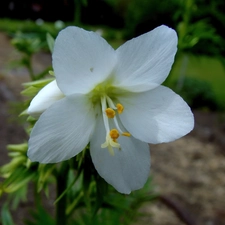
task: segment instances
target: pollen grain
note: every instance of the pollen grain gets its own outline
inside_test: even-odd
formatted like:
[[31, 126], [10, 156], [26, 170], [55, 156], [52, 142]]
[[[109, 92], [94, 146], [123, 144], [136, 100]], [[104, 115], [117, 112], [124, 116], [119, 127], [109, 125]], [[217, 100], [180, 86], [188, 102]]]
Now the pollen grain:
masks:
[[119, 138], [119, 133], [117, 129], [112, 129], [109, 134], [110, 134], [110, 136], [114, 142], [118, 142], [115, 140]]
[[128, 137], [130, 137], [132, 135], [128, 132], [123, 132], [122, 135]]
[[115, 111], [111, 108], [107, 108], [105, 111], [108, 118], [114, 118], [115, 114]]
[[124, 108], [125, 107], [121, 104], [119, 102], [116, 106], [119, 114], [121, 114], [123, 112]]

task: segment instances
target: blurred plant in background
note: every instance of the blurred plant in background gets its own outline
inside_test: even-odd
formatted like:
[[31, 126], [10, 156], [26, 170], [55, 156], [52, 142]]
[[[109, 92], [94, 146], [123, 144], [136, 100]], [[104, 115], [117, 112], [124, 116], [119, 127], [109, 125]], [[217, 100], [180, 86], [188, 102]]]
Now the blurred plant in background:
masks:
[[42, 47], [43, 47], [42, 44], [43, 44], [40, 39], [39, 36], [30, 34], [24, 34], [20, 32], [18, 32], [12, 40], [12, 44], [21, 54], [22, 52], [22, 57], [18, 64], [19, 65], [28, 69], [31, 80], [39, 79], [38, 78], [38, 77], [34, 75], [34, 72], [32, 68], [32, 57], [35, 53], [39, 52]]
[[[182, 88], [176, 88], [175, 89], [177, 93], [179, 93], [185, 100], [193, 109], [206, 109], [214, 111], [215, 111], [221, 108], [218, 104], [215, 94], [212, 89], [210, 84], [208, 82], [198, 79], [190, 77], [185, 77], [183, 81]], [[177, 84], [174, 84], [175, 88]]]
[[216, 57], [223, 61], [221, 55], [221, 54], [224, 49], [222, 37], [218, 34], [216, 30], [210, 23], [209, 18], [205, 18], [195, 19], [199, 17], [198, 13], [200, 12], [200, 2], [197, 0], [188, 0], [186, 1], [180, 1], [180, 10], [176, 15], [177, 18], [181, 17], [181, 21], [178, 23], [177, 30], [179, 38], [178, 47], [179, 51], [177, 56], [183, 59], [182, 60], [180, 71], [177, 82], [174, 89], [179, 92], [190, 105], [194, 109], [202, 108], [215, 109], [220, 109], [214, 93], [209, 83], [202, 81], [197, 78], [187, 78], [187, 69], [189, 62], [190, 55], [200, 56], [203, 55], [208, 55]]

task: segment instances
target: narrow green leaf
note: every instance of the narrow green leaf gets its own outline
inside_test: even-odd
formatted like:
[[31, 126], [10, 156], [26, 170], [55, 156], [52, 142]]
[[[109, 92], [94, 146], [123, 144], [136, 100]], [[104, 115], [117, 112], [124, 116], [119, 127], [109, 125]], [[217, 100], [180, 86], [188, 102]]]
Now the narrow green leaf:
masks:
[[48, 46], [52, 54], [53, 50], [55, 41], [53, 37], [48, 33], [47, 33], [46, 37]]
[[8, 208], [8, 205], [6, 204], [4, 204], [2, 208], [1, 215], [1, 219], [2, 225], [15, 225], [13, 221], [12, 217]]
[[27, 225], [54, 225], [56, 224], [55, 221], [49, 214], [42, 206], [39, 206], [36, 210], [31, 212], [32, 216], [32, 220], [26, 220], [25, 223]]

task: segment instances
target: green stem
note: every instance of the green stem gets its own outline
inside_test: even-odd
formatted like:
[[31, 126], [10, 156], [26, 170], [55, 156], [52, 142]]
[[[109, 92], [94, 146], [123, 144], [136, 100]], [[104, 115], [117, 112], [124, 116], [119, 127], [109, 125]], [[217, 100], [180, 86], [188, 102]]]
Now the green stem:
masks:
[[[59, 171], [57, 174], [56, 178], [57, 186], [57, 198], [62, 194], [67, 187], [67, 180], [69, 168], [69, 165], [67, 161], [65, 162], [63, 162]], [[56, 207], [56, 225], [66, 225], [67, 223], [66, 209], [67, 207], [67, 200], [66, 195], [65, 195], [57, 202]]]
[[27, 57], [27, 68], [29, 73], [30, 79], [33, 81], [37, 79], [35, 78], [33, 70], [31, 60], [32, 56], [33, 55]]
[[181, 90], [183, 87], [184, 83], [187, 70], [188, 64], [188, 55], [184, 53], [184, 55], [182, 57], [182, 63], [180, 68], [179, 79], [178, 77], [177, 87], [176, 87], [178, 91], [182, 91]]
[[34, 200], [36, 208], [39, 208], [41, 205], [41, 196], [39, 192], [38, 191], [38, 186], [37, 181], [34, 186]]

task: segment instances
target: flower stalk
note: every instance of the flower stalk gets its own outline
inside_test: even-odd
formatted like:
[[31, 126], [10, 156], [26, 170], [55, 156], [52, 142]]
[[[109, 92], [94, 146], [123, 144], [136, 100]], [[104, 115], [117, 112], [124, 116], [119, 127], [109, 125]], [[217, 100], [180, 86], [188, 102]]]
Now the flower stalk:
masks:
[[[66, 161], [62, 163], [58, 173], [56, 173], [56, 177], [57, 193], [57, 198], [62, 195], [62, 193], [66, 190], [67, 186], [67, 181], [69, 170], [69, 166], [68, 161]], [[66, 207], [67, 205], [67, 196], [65, 193], [56, 204], [56, 225], [68, 224], [67, 223]]]

